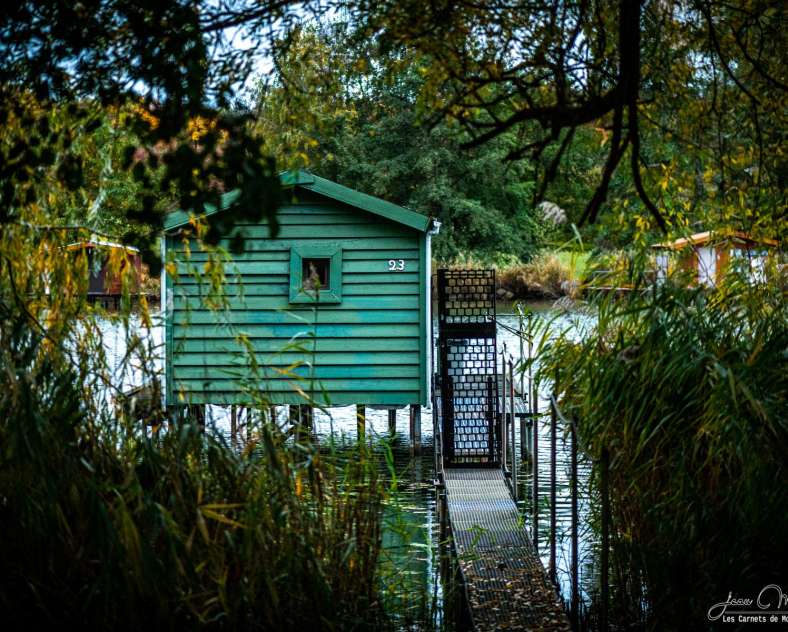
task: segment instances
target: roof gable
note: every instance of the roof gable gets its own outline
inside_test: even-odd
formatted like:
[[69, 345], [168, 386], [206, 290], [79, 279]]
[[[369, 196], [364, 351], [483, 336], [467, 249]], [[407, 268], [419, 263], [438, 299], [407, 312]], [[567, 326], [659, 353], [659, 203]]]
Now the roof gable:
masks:
[[[299, 187], [335, 201], [342, 203], [400, 224], [421, 232], [427, 232], [431, 224], [431, 218], [373, 196], [360, 192], [302, 170], [284, 172], [279, 175], [283, 188]], [[172, 230], [188, 223], [192, 214], [186, 211], [178, 210], [168, 215], [164, 224], [165, 231]], [[237, 190], [222, 195], [220, 207], [206, 206], [205, 216], [211, 216], [227, 208], [238, 196]]]

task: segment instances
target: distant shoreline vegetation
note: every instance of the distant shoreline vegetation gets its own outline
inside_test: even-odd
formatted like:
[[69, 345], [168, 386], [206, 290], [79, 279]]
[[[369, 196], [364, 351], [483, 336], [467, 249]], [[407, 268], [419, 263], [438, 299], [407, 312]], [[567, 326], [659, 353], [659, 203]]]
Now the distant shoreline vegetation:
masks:
[[498, 298], [502, 300], [527, 299], [554, 299], [566, 296], [576, 297], [583, 279], [590, 254], [561, 251], [543, 251], [527, 262], [522, 262], [516, 259], [497, 263], [486, 263], [478, 261], [472, 256], [456, 260], [449, 263], [436, 265], [452, 267], [494, 267], [497, 271]]

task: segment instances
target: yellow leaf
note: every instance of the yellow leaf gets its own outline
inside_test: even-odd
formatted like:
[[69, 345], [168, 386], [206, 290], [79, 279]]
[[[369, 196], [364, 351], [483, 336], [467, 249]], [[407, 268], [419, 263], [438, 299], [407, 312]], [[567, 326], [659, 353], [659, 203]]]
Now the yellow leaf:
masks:
[[[214, 511], [203, 506], [201, 509], [201, 514], [208, 518], [235, 528], [246, 528], [243, 524], [228, 517], [216, 511]], [[207, 529], [203, 536], [207, 538]]]

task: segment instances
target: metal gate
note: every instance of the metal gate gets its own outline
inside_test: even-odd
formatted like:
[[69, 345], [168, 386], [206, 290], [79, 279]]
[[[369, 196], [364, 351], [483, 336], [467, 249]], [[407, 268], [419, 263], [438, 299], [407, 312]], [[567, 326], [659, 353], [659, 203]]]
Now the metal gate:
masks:
[[437, 274], [439, 336], [438, 340], [444, 465], [498, 465], [500, 461], [497, 384], [495, 307], [496, 287], [495, 270], [452, 270], [440, 269]]

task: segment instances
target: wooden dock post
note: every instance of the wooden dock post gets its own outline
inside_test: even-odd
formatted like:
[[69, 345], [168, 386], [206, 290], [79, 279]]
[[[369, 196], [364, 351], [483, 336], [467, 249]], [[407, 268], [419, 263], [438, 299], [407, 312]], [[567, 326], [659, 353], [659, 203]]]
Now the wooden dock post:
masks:
[[515, 410], [514, 387], [514, 370], [512, 361], [510, 358], [509, 363], [510, 380], [509, 387], [510, 423], [511, 421], [511, 446], [512, 484], [514, 500], [518, 501], [518, 478], [516, 452], [515, 431]]
[[609, 582], [609, 543], [610, 521], [609, 474], [609, 451], [604, 447], [601, 456], [600, 488], [601, 500], [601, 541], [600, 564], [600, 612], [599, 617], [600, 631], [608, 632], [608, 604]]
[[556, 491], [557, 479], [557, 466], [556, 462], [557, 450], [557, 419], [555, 394], [551, 402], [551, 416], [550, 463], [550, 544], [549, 570], [550, 578], [553, 584], [557, 584], [556, 553], [557, 525]]
[[498, 432], [500, 439], [500, 464], [505, 473], [507, 467], [507, 453], [508, 443], [507, 424], [508, 415], [507, 404], [507, 393], [506, 362], [502, 352], [501, 365], [502, 363], [502, 376], [503, 378], [501, 388], [501, 409], [498, 421], [499, 425]]
[[190, 404], [188, 407], [188, 414], [190, 423], [194, 423], [201, 432], [205, 432], [205, 421], [206, 417], [205, 412], [206, 408], [204, 404]]
[[439, 520], [439, 538], [441, 542], [445, 541], [448, 536], [448, 517], [446, 492], [442, 485], [436, 489], [437, 499], [437, 505]]
[[578, 520], [578, 470], [577, 433], [575, 424], [573, 421], [570, 428], [571, 446], [571, 591], [571, 621], [573, 630], [579, 630], [579, 581]]
[[303, 441], [308, 439], [313, 429], [313, 408], [308, 404], [300, 404], [298, 407], [298, 422], [296, 436], [298, 441]]
[[535, 397], [533, 402], [534, 408], [534, 413], [532, 419], [533, 445], [532, 461], [533, 471], [533, 488], [532, 492], [533, 502], [533, 543], [538, 556], [539, 501], [539, 433], [538, 428], [539, 424], [538, 409], [538, 397]]
[[550, 577], [553, 583], [557, 585], [556, 549], [557, 531], [557, 512], [556, 503], [557, 467], [557, 398], [559, 375], [559, 371], [556, 370], [553, 386], [553, 393], [550, 402], [550, 422], [551, 426], [550, 435], [550, 544], [550, 560], [549, 567]]
[[421, 406], [417, 404], [412, 404], [410, 407], [410, 438], [412, 451], [416, 454], [420, 454], [421, 450]]
[[363, 441], [365, 437], [366, 427], [366, 421], [365, 404], [357, 404], [356, 406], [357, 432], [358, 440]]
[[396, 417], [397, 413], [396, 409], [388, 409], [388, 431], [391, 436], [394, 436], [396, 433]]
[[299, 405], [293, 404], [289, 404], [289, 421], [290, 425], [289, 432], [293, 434], [298, 438], [298, 427], [300, 423], [300, 414]]
[[534, 387], [533, 372], [533, 321], [531, 311], [528, 314], [527, 352], [528, 366], [528, 395], [531, 426], [526, 430], [527, 438], [527, 450], [532, 449], [531, 435], [537, 422], [536, 414], [538, 407], [537, 399], [538, 395]]
[[[503, 348], [500, 353], [501, 359], [501, 374], [502, 378], [500, 398], [501, 408], [499, 413], [500, 417], [499, 421], [500, 425], [498, 430], [500, 439], [500, 464], [505, 473], [507, 468], [508, 430], [507, 422], [508, 416], [507, 398], [508, 396], [506, 362], [506, 344], [504, 341]], [[499, 396], [498, 391], [495, 396]]]
[[521, 415], [519, 420], [520, 428], [520, 446], [521, 462], [527, 462], [528, 456], [527, 422], [527, 419], [525, 415]]

